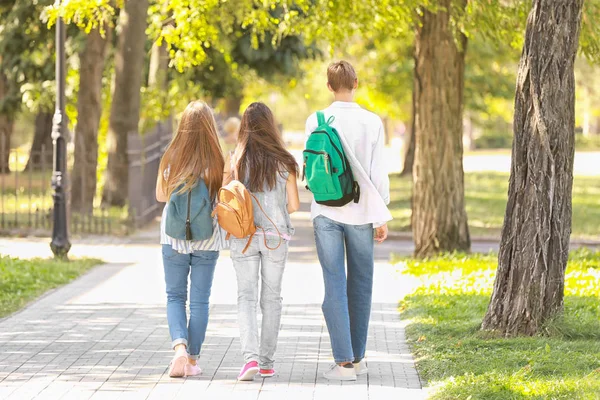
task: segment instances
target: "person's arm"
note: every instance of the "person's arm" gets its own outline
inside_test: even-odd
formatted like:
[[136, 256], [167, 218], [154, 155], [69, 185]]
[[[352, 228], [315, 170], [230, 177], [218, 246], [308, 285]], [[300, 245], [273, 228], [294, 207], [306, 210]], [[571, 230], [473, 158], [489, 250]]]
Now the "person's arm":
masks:
[[296, 175], [294, 174], [289, 174], [286, 185], [287, 199], [287, 210], [289, 214], [291, 214], [299, 210], [300, 206], [300, 203], [298, 191]]
[[[372, 150], [370, 177], [371, 180], [386, 205], [390, 204], [390, 195], [389, 190], [390, 186], [386, 160], [384, 153], [385, 135], [383, 124], [380, 119], [380, 121], [378, 129], [377, 138]], [[388, 231], [386, 222], [381, 222], [373, 224], [376, 231], [376, 240], [380, 243], [386, 240]]]
[[228, 184], [233, 180], [231, 168], [231, 153], [229, 153], [225, 162], [223, 177], [223, 186], [225, 186]]
[[375, 235], [374, 239], [379, 243], [383, 243], [387, 238], [388, 234], [388, 228], [386, 223], [383, 224], [377, 227], [375, 227]]
[[166, 192], [164, 186], [165, 181], [164, 177], [164, 173], [162, 171], [158, 171], [157, 177], [156, 190], [156, 198], [158, 202], [167, 202], [168, 200]]
[[372, 149], [371, 165], [370, 172], [370, 178], [372, 182], [384, 201], [386, 205], [390, 203], [390, 195], [389, 190], [390, 186], [387, 165], [387, 161], [384, 154], [385, 134], [383, 124], [380, 120], [376, 141]]

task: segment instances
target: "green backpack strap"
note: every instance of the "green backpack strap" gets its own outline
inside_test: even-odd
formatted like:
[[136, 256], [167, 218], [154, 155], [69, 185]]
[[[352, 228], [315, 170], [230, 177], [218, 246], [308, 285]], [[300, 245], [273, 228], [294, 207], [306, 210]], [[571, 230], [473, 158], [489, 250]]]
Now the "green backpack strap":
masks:
[[325, 117], [322, 111], [317, 111], [317, 114], [318, 126], [324, 125], [326, 123], [325, 121]]
[[331, 125], [335, 119], [335, 118], [333, 115], [329, 117], [329, 118], [326, 122], [324, 114], [322, 111], [317, 111], [318, 126], [325, 125], [323, 124]]

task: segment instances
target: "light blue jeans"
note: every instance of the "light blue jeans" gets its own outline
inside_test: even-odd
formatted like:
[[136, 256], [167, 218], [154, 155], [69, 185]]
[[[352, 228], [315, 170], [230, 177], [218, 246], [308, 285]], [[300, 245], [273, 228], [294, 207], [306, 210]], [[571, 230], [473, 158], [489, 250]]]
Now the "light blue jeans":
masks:
[[[242, 253], [248, 239], [234, 239], [231, 243], [231, 254], [237, 278], [238, 290], [238, 322], [240, 333], [241, 347], [245, 362], [256, 361], [260, 363], [260, 368], [267, 369], [273, 368], [275, 354], [280, 327], [282, 308], [282, 299], [281, 295], [282, 281], [288, 250], [288, 243], [284, 239], [278, 250], [271, 250], [266, 247], [262, 236], [256, 235], [246, 253]], [[259, 277], [260, 279], [260, 307], [262, 314], [262, 325], [260, 333], [260, 346], [257, 316], [257, 304], [259, 300]], [[268, 239], [267, 243], [272, 249], [279, 243], [279, 239]]]
[[[219, 251], [198, 251], [191, 254], [183, 254], [176, 251], [169, 245], [162, 245], [162, 251], [167, 297], [167, 318], [173, 347], [179, 344], [185, 344], [191, 358], [197, 359], [204, 341], [209, 317], [209, 301], [215, 268], [219, 255]], [[189, 295], [190, 305], [190, 316], [188, 321], [186, 314], [186, 304], [188, 297], [188, 276], [189, 274], [190, 291]]]
[[[359, 225], [349, 225], [336, 222], [323, 216], [318, 216], [313, 222], [317, 250], [320, 263], [322, 267], [325, 287], [325, 296], [322, 308], [329, 332], [334, 359], [336, 363], [359, 361], [364, 358], [365, 354], [371, 308], [374, 266], [374, 249], [373, 224]], [[347, 276], [345, 264], [347, 258]]]

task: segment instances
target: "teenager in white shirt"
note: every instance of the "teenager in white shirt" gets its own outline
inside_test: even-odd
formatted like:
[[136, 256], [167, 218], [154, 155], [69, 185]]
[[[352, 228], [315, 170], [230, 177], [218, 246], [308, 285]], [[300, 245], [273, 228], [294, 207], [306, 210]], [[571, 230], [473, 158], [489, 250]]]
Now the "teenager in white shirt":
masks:
[[[384, 130], [381, 118], [361, 107], [353, 101], [358, 83], [357, 75], [352, 65], [343, 60], [330, 65], [327, 72], [329, 90], [334, 94], [334, 102], [323, 111], [326, 121], [331, 116], [335, 117], [332, 126], [336, 128], [343, 146], [354, 176], [360, 187], [360, 199], [358, 203], [352, 202], [342, 207], [332, 207], [320, 205], [313, 201], [311, 212], [319, 261], [322, 267], [325, 286], [325, 297], [322, 308], [329, 332], [335, 364], [324, 375], [327, 379], [356, 380], [357, 375], [365, 374], [367, 370], [364, 360], [371, 306], [374, 266], [374, 240], [380, 243], [387, 239], [387, 221], [393, 219], [387, 207], [389, 203], [389, 182], [384, 155]], [[309, 136], [318, 126], [316, 112], [306, 120], [306, 132]]]

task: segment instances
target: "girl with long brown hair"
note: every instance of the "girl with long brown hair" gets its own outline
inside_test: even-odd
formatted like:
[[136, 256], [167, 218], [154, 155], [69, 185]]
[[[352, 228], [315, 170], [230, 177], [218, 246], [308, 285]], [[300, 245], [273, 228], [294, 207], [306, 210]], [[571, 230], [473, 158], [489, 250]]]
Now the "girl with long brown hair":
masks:
[[[214, 272], [218, 257], [224, 243], [217, 221], [212, 222], [212, 237], [205, 240], [184, 240], [167, 236], [166, 229], [169, 201], [172, 196], [189, 192], [203, 181], [213, 202], [223, 180], [224, 161], [217, 133], [216, 124], [212, 110], [204, 102], [194, 101], [188, 105], [183, 113], [176, 133], [161, 160], [156, 189], [156, 197], [159, 202], [166, 202], [161, 223], [161, 239], [167, 298], [167, 317], [173, 347], [175, 354], [168, 369], [171, 377], [191, 376], [201, 374], [197, 361], [205, 335], [208, 321], [209, 301]], [[189, 321], [186, 315], [187, 289], [190, 280], [190, 312]], [[199, 227], [210, 232], [211, 226], [203, 226]]]
[[[274, 354], [276, 349], [282, 309], [281, 286], [288, 250], [288, 242], [294, 232], [289, 215], [299, 209], [299, 200], [296, 180], [298, 172], [296, 160], [285, 148], [281, 135], [277, 128], [271, 111], [264, 103], [253, 103], [246, 110], [241, 121], [237, 147], [232, 160], [226, 184], [232, 177], [241, 181], [257, 198], [253, 199], [254, 221], [258, 229], [245, 253], [247, 239], [234, 239], [231, 243], [231, 254], [237, 278], [238, 288], [238, 320], [244, 363], [237, 380], [252, 380], [258, 372], [264, 377], [274, 376]], [[259, 290], [259, 274], [261, 278], [260, 305], [263, 317], [259, 343], [259, 337], [256, 308]]]

